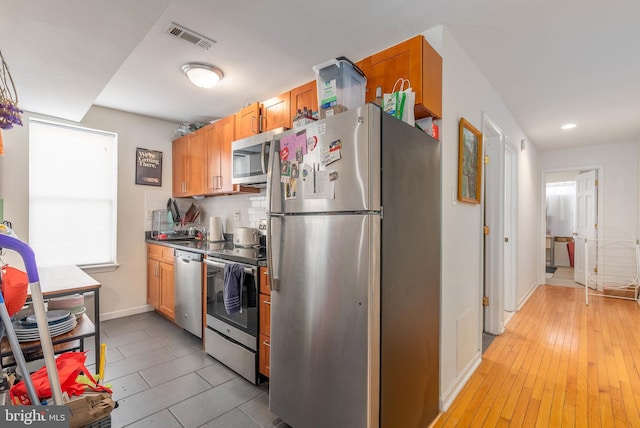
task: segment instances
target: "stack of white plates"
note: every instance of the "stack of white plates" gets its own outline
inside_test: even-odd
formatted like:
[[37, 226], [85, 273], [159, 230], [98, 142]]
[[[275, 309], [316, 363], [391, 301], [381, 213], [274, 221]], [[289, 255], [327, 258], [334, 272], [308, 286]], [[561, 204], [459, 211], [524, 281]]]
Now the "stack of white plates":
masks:
[[84, 295], [80, 294], [71, 295], [49, 299], [48, 304], [48, 310], [59, 309], [63, 309], [67, 310], [76, 316], [77, 320], [86, 312], [86, 308], [84, 305]]
[[[77, 322], [75, 315], [67, 310], [51, 310], [46, 312], [50, 335], [53, 337], [69, 332], [76, 326]], [[19, 342], [24, 342], [40, 340], [35, 314], [33, 314], [12, 323]]]

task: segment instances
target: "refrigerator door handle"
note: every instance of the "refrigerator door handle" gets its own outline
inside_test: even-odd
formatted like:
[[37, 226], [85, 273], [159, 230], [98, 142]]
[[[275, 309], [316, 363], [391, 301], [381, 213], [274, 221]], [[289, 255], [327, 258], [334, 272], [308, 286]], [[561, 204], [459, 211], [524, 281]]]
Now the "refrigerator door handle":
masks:
[[279, 145], [277, 140], [271, 140], [269, 148], [267, 175], [267, 189], [266, 193], [267, 205], [267, 214], [284, 212], [281, 200], [282, 196], [280, 171], [280, 158]]
[[[267, 226], [267, 263], [270, 276], [269, 281], [270, 290], [275, 291], [279, 291], [279, 270], [280, 250], [280, 246], [281, 238], [280, 240], [282, 216], [270, 215], [268, 219]], [[276, 227], [273, 223], [277, 221], [281, 223]]]

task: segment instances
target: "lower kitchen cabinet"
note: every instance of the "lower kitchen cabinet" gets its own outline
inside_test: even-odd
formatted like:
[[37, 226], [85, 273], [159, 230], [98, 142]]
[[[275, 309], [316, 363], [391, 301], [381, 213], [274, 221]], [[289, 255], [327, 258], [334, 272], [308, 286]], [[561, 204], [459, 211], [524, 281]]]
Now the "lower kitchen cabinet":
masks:
[[270, 337], [260, 333], [259, 338], [260, 341], [259, 346], [259, 373], [267, 377], [270, 377]]
[[165, 246], [153, 244], [147, 244], [147, 303], [151, 305], [159, 312], [171, 320], [175, 320], [175, 303], [174, 280], [174, 262], [173, 249]]
[[259, 373], [267, 377], [270, 377], [270, 328], [271, 308], [270, 291], [268, 281], [268, 269], [265, 267], [260, 267], [260, 289], [259, 320]]

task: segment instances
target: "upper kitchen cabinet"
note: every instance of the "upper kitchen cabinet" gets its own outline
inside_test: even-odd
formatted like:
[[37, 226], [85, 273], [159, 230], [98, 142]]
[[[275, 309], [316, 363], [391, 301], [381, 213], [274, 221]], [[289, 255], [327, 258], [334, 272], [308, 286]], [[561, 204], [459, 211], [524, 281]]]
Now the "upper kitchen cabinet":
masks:
[[173, 174], [172, 187], [174, 197], [184, 197], [204, 194], [205, 186], [205, 169], [206, 143], [206, 130], [202, 128], [194, 132], [174, 140], [173, 144], [172, 157]]
[[260, 121], [261, 107], [260, 103], [257, 102], [245, 107], [235, 115], [235, 139], [240, 139], [260, 133]]
[[206, 165], [205, 178], [206, 186], [204, 194], [208, 196], [225, 195], [240, 193], [258, 193], [261, 189], [253, 188], [247, 188], [232, 184], [232, 143], [235, 139], [236, 121], [236, 115], [231, 115], [217, 121], [205, 127], [206, 131]]
[[236, 123], [235, 128], [235, 139], [238, 140], [266, 131], [276, 129], [282, 127], [291, 128], [291, 118], [290, 111], [291, 105], [290, 91], [275, 97], [269, 99], [261, 103], [257, 102], [245, 107], [239, 112], [235, 116]]
[[382, 93], [391, 93], [394, 85], [399, 78], [409, 79], [413, 90], [416, 94], [415, 109], [415, 118], [418, 119], [427, 117], [442, 118], [442, 59], [421, 34], [373, 55], [360, 62], [359, 65], [365, 73], [367, 78], [367, 88], [366, 101], [371, 102], [376, 99], [376, 87], [382, 87]]
[[292, 119], [290, 113], [290, 108], [291, 100], [289, 90], [287, 92], [267, 100], [262, 103], [261, 115], [261, 132], [268, 131], [282, 127], [291, 128]]
[[231, 170], [231, 144], [235, 137], [236, 118], [232, 115], [219, 120], [207, 126], [207, 141], [206, 146], [207, 160], [206, 183], [206, 194], [226, 193], [230, 193], [234, 191], [234, 187], [231, 182], [232, 175]]
[[291, 90], [290, 93], [291, 102], [290, 119], [296, 116], [298, 110], [303, 111], [305, 107], [311, 111], [318, 111], [317, 85], [315, 80], [312, 81]]

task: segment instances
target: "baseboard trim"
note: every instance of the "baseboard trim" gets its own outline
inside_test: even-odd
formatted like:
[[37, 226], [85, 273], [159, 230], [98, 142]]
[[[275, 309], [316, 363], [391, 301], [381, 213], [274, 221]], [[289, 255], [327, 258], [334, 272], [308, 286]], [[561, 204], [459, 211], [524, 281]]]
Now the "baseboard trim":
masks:
[[153, 306], [149, 305], [145, 305], [137, 307], [122, 310], [104, 313], [100, 313], [100, 320], [104, 321], [117, 318], [153, 311], [154, 310]]
[[534, 283], [530, 290], [521, 300], [518, 304], [518, 312], [527, 301], [535, 291], [540, 284], [536, 282], [537, 283]]
[[440, 404], [441, 412], [446, 412], [469, 379], [482, 362], [481, 352], [479, 350], [474, 356], [457, 380], [443, 397], [441, 397]]

